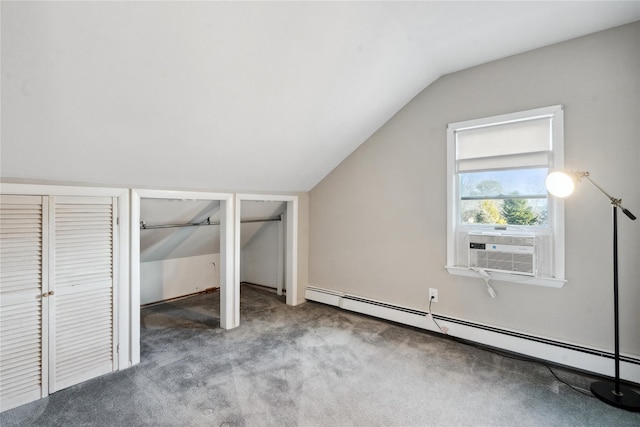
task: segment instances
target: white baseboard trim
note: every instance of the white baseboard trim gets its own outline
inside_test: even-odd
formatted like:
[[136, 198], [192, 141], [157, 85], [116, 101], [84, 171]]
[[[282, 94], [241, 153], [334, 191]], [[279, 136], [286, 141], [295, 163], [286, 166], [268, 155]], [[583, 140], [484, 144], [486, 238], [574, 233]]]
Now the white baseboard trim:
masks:
[[[448, 335], [477, 343], [580, 370], [610, 377], [614, 377], [614, 355], [610, 352], [536, 336], [446, 316], [433, 314], [439, 325], [448, 328]], [[305, 289], [305, 299], [339, 307], [343, 309], [435, 332], [442, 333], [432, 320], [428, 318], [426, 312], [320, 288], [310, 286]], [[621, 354], [620, 369], [620, 378], [640, 385], [640, 358]]]

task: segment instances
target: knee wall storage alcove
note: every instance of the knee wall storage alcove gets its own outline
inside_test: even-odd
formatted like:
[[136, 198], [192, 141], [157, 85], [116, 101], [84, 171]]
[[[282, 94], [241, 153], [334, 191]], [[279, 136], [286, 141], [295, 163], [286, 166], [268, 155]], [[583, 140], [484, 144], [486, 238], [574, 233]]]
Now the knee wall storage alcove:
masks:
[[217, 200], [199, 200], [172, 198], [140, 198], [140, 301], [142, 305], [173, 299], [215, 288], [220, 287], [220, 212], [221, 202]]

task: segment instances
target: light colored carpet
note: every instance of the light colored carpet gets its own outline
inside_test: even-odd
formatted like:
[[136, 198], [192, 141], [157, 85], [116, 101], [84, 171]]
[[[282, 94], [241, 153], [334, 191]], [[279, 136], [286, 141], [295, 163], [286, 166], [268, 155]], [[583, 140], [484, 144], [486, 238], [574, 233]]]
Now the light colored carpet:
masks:
[[[558, 382], [543, 365], [508, 358], [433, 334], [311, 302], [295, 307], [286, 306], [283, 298], [262, 289], [244, 285], [241, 292], [241, 326], [228, 332], [218, 328], [219, 296], [216, 292], [142, 310], [142, 362], [133, 368], [107, 375], [58, 392], [45, 399], [0, 414], [1, 426], [424, 426], [640, 426], [640, 415], [608, 406], [594, 398], [583, 395]], [[558, 375], [587, 390], [591, 378], [556, 368]]]

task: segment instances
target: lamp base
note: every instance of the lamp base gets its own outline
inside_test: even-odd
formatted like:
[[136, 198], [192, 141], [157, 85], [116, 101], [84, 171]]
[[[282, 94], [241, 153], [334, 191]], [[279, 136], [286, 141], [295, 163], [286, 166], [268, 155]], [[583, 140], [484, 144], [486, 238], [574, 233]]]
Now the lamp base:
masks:
[[615, 389], [615, 383], [611, 381], [601, 381], [592, 383], [590, 387], [591, 391], [597, 398], [606, 403], [613, 406], [630, 411], [636, 412], [640, 412], [640, 395], [628, 387], [623, 385], [619, 385], [620, 394], [616, 396]]

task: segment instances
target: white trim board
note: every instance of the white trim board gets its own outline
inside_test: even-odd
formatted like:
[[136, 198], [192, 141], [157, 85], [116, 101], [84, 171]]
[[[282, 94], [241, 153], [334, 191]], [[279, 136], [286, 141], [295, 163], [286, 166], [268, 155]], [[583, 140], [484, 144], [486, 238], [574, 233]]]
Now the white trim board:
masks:
[[[486, 271], [491, 280], [508, 282], [514, 284], [534, 285], [555, 288], [562, 288], [567, 281], [567, 280], [548, 277], [540, 277], [498, 272], [494, 271]], [[477, 278], [481, 276], [476, 272], [467, 267], [445, 266], [446, 270], [451, 274], [462, 276]]]
[[[614, 373], [613, 352], [591, 348], [493, 327], [450, 317], [433, 314], [441, 326], [448, 328], [448, 335], [492, 347], [588, 372], [613, 377]], [[431, 319], [427, 317], [428, 313], [413, 309], [315, 287], [307, 287], [305, 291], [305, 299], [339, 307], [343, 309], [435, 332], [442, 333]], [[640, 384], [640, 361], [637, 357], [621, 355], [620, 372], [621, 379]]]

